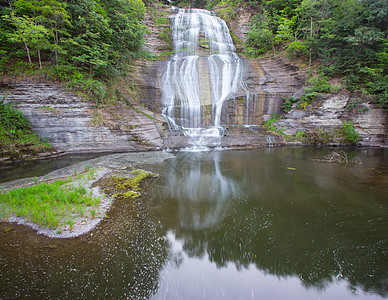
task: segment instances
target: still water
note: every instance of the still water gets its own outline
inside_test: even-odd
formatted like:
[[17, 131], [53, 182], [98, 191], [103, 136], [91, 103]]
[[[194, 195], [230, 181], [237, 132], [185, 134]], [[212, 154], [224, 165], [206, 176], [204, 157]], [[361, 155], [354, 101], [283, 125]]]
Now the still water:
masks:
[[117, 201], [105, 220], [93, 232], [75, 239], [50, 239], [36, 235], [28, 228], [0, 223], [0, 298], [128, 299], [382, 299], [388, 296], [388, 151], [371, 149], [346, 150], [352, 163], [342, 165], [318, 161], [332, 150], [299, 148], [295, 149], [264, 149], [256, 151], [235, 151], [179, 153], [175, 158], [145, 167], [162, 175], [158, 178], [149, 180], [141, 198], [134, 201]]
[[60, 169], [82, 161], [99, 157], [105, 154], [101, 153], [95, 154], [89, 154], [67, 155], [61, 157], [38, 161], [24, 161], [11, 164], [0, 164], [0, 183], [2, 183], [18, 179], [25, 178], [42, 176], [54, 170]]

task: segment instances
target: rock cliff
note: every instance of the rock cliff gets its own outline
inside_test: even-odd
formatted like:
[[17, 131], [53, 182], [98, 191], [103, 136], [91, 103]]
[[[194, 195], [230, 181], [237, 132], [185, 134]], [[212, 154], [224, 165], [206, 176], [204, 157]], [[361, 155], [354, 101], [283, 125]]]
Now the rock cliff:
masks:
[[[296, 134], [297, 130], [308, 131], [320, 128], [330, 130], [336, 129], [345, 121], [351, 121], [362, 139], [360, 145], [388, 145], [387, 112], [372, 104], [365, 98], [361, 104], [354, 105], [355, 100], [360, 97], [344, 92], [338, 94], [323, 95], [312, 106], [305, 110], [300, 110], [295, 107], [281, 121], [277, 122], [278, 127], [282, 129], [285, 134]], [[244, 60], [249, 65], [246, 69], [245, 79], [249, 87], [255, 91], [264, 102], [261, 106], [261, 116], [257, 121], [266, 121], [272, 113], [281, 114], [282, 98], [292, 96], [299, 99], [304, 92], [304, 77], [297, 67], [291, 64], [284, 59], [276, 58], [264, 58], [254, 62], [250, 60]], [[250, 5], [244, 7], [240, 6], [234, 11], [235, 17], [230, 19], [228, 23], [238, 49], [242, 50], [242, 45], [246, 42], [252, 18], [257, 12]], [[219, 5], [215, 10], [221, 14], [224, 7]]]
[[366, 146], [383, 144], [387, 135], [387, 114], [380, 108], [366, 101], [358, 104], [359, 108], [352, 108], [352, 103], [354, 103], [354, 98], [350, 93], [340, 92], [342, 93], [325, 95], [321, 97], [304, 110], [297, 109], [295, 104], [293, 109], [287, 114], [283, 120], [277, 122], [277, 126], [286, 134], [293, 135], [299, 130], [304, 131], [315, 130], [319, 128], [326, 130], [333, 130], [340, 127], [344, 121], [351, 121], [361, 138], [360, 144]]
[[56, 150], [68, 152], [87, 152], [91, 151], [100, 152], [129, 151], [136, 151], [154, 149], [162, 145], [157, 128], [158, 121], [151, 118], [152, 112], [145, 112], [144, 108], [113, 106], [103, 110], [96, 109], [95, 106], [59, 85], [46, 82], [19, 82], [4, 84], [0, 90], [0, 94], [5, 96], [6, 101], [11, 101], [18, 104], [18, 108], [26, 115], [35, 131], [41, 138], [46, 139]]
[[[118, 87], [126, 105], [114, 105], [101, 109], [55, 83], [26, 81], [13, 83], [6, 81], [0, 90], [0, 95], [7, 95], [6, 99], [18, 103], [19, 108], [26, 114], [35, 130], [42, 138], [46, 138], [56, 150], [68, 152], [105, 151], [137, 151], [158, 149], [162, 147], [185, 146], [185, 138], [169, 131], [161, 115], [162, 81], [166, 65], [164, 60], [135, 59], [130, 67], [130, 74], [120, 80], [131, 83], [131, 91]], [[225, 102], [222, 111], [221, 122], [225, 127], [222, 145], [226, 147], [251, 147], [275, 143], [283, 143], [284, 139], [267, 133], [259, 126], [274, 113], [282, 114], [283, 97], [299, 97], [304, 91], [305, 78], [299, 68], [280, 58], [273, 57], [256, 60], [242, 58], [243, 70], [243, 80], [246, 85], [236, 97]], [[362, 110], [350, 108], [354, 97], [346, 92], [335, 95], [326, 95], [307, 110], [299, 110], [294, 107], [277, 125], [287, 134], [294, 134], [299, 130], [312, 130], [318, 128], [335, 128], [341, 125], [344, 120], [352, 121], [363, 139], [361, 144], [372, 145], [383, 143], [387, 136], [386, 112], [364, 101]], [[155, 17], [148, 13], [145, 22], [150, 31], [145, 38], [145, 49], [154, 54], [161, 54], [171, 46], [162, 36], [168, 25], [155, 25]], [[239, 10], [239, 18], [230, 24], [232, 32], [243, 42], [246, 38], [249, 21], [252, 14]], [[258, 125], [256, 129], [240, 126], [245, 124]], [[163, 16], [170, 12], [165, 6]], [[249, 97], [246, 96], [246, 89], [249, 89]], [[203, 73], [207, 66], [201, 66]]]

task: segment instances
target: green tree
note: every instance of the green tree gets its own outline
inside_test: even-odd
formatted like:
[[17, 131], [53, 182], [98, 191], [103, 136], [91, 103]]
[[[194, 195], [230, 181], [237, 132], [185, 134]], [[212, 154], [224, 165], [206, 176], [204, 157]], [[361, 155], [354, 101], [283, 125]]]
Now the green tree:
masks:
[[109, 19], [103, 6], [99, 1], [93, 0], [68, 0], [68, 10], [70, 17], [71, 26], [68, 30], [72, 38], [66, 39], [65, 49], [67, 54], [66, 60], [83, 69], [88, 71], [92, 75], [95, 73], [100, 76], [105, 74], [107, 66], [111, 63], [113, 53], [110, 44], [112, 31], [109, 25]]
[[113, 32], [111, 39], [113, 47], [121, 52], [128, 50], [131, 51], [137, 51], [141, 48], [146, 28], [141, 22], [144, 18], [146, 9], [143, 2], [140, 0], [104, 0], [103, 3], [110, 20], [109, 24]]
[[279, 18], [278, 25], [279, 23], [276, 33], [276, 37], [275, 39], [277, 44], [281, 44], [293, 41], [294, 37], [293, 28], [295, 24], [296, 18], [295, 16], [291, 18], [291, 20], [285, 17], [280, 16]]
[[253, 22], [252, 30], [249, 31], [248, 36], [248, 42], [249, 46], [247, 50], [250, 55], [256, 56], [264, 53], [272, 49], [275, 50], [274, 47], [276, 43], [275, 36], [273, 32], [275, 26], [273, 18], [264, 10], [262, 14], [258, 15], [257, 17]]
[[20, 15], [26, 15], [34, 19], [35, 24], [43, 25], [49, 30], [52, 41], [49, 48], [55, 53], [55, 59], [58, 63], [58, 52], [64, 51], [60, 45], [60, 37], [68, 35], [67, 31], [65, 30], [65, 26], [69, 24], [69, 16], [66, 10], [66, 3], [54, 0], [16, 0], [12, 5], [15, 12]]
[[[22, 43], [26, 51], [29, 63], [32, 63], [30, 51], [32, 50], [38, 50], [42, 48], [46, 48], [49, 35], [49, 31], [44, 26], [40, 25], [36, 25], [33, 19], [25, 16], [21, 17], [16, 16], [13, 12], [11, 15], [3, 16], [16, 28], [14, 31], [7, 34], [9, 41], [17, 43]], [[41, 66], [40, 54], [39, 57], [39, 62]]]

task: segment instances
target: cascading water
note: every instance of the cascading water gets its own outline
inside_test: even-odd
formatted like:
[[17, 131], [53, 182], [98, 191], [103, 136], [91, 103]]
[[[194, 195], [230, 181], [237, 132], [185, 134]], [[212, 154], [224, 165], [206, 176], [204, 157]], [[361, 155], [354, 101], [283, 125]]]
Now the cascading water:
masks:
[[221, 113], [224, 102], [235, 97], [240, 88], [246, 90], [242, 82], [242, 63], [237, 53], [227, 26], [225, 22], [208, 11], [199, 9], [185, 10], [180, 8], [172, 20], [172, 32], [175, 49], [175, 53], [168, 62], [166, 71], [163, 80], [163, 113], [172, 131], [181, 131], [185, 136], [189, 136], [192, 144], [199, 145], [205, 145], [217, 143], [222, 135], [221, 118]]

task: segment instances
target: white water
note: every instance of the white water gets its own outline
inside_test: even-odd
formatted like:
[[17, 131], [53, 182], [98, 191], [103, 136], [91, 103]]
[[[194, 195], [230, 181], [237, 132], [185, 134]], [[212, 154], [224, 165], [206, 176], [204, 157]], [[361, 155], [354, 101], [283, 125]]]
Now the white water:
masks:
[[[163, 79], [163, 112], [168, 122], [171, 131], [181, 130], [185, 136], [191, 137], [194, 145], [205, 145], [218, 143], [222, 134], [221, 123], [221, 112], [224, 102], [235, 97], [242, 83], [242, 66], [241, 61], [237, 53], [225, 21], [213, 15], [209, 11], [197, 9], [184, 10], [180, 8], [172, 20], [172, 30], [175, 53], [168, 62], [166, 72]], [[211, 124], [206, 126], [204, 118], [206, 105], [211, 105], [212, 109], [211, 118]], [[200, 74], [199, 64], [205, 67], [206, 71]]]

